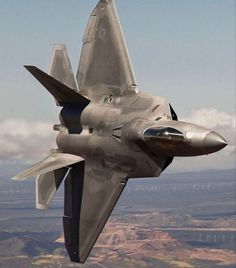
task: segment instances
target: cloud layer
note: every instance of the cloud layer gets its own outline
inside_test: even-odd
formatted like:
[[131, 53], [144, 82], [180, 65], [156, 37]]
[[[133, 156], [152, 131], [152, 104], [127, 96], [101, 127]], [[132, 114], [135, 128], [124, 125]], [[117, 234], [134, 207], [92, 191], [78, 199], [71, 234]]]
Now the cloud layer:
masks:
[[203, 108], [199, 109], [195, 109], [191, 111], [190, 115], [181, 120], [197, 124], [210, 129], [213, 129], [220, 133], [228, 142], [230, 146], [235, 145], [236, 143], [235, 131], [236, 129], [236, 120], [235, 115], [231, 115], [227, 113], [216, 110], [218, 109], [212, 108]]
[[214, 108], [203, 108], [199, 109], [193, 109], [188, 117], [185, 118], [185, 120], [210, 128], [227, 127], [234, 128], [235, 130], [235, 114], [234, 116], [224, 112], [221, 112]]
[[19, 119], [10, 119], [8, 120], [0, 121], [0, 163], [5, 164], [21, 162], [28, 163], [32, 163], [37, 160], [44, 156], [48, 153], [50, 149], [55, 148], [55, 140], [56, 134], [53, 130], [53, 123], [47, 122], [30, 122], [25, 120]]

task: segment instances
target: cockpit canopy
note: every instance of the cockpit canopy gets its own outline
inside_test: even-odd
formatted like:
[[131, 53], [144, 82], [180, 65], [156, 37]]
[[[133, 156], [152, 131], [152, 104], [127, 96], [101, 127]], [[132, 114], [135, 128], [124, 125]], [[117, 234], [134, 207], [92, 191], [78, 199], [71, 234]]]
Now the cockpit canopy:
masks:
[[158, 127], [151, 127], [144, 131], [143, 135], [143, 139], [146, 140], [159, 140], [157, 139], [164, 140], [173, 140], [180, 141], [184, 140], [184, 136], [183, 133], [176, 129], [171, 127], [166, 127], [162, 128]]

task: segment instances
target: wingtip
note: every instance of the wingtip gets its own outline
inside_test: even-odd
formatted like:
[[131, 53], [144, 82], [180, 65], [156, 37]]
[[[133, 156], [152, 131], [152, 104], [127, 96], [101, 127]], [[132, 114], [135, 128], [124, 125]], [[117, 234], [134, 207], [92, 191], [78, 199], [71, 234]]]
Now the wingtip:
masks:
[[69, 257], [71, 261], [71, 262], [83, 264], [85, 263], [88, 257], [89, 256], [84, 257], [86, 256], [81, 256], [79, 252], [79, 250], [73, 250], [73, 252], [67, 252], [69, 253]]
[[23, 65], [25, 69], [26, 68], [28, 70], [35, 68], [38, 68], [36, 66], [32, 65]]
[[17, 176], [12, 177], [11, 180], [16, 181], [22, 181], [27, 179], [27, 177], [22, 177], [15, 175]]
[[48, 206], [41, 204], [37, 203], [39, 204], [36, 204], [36, 209], [43, 210], [47, 210], [48, 208]]
[[25, 176], [20, 175], [22, 174], [17, 174], [19, 175], [15, 175], [15, 176], [11, 178], [11, 180], [16, 181], [23, 181], [27, 179], [28, 178], [30, 177]]
[[23, 65], [25, 69], [31, 73], [33, 76], [33, 74], [38, 68], [36, 66], [32, 65]]
[[57, 50], [65, 50], [66, 49], [66, 45], [64, 44], [54, 44], [54, 49]]

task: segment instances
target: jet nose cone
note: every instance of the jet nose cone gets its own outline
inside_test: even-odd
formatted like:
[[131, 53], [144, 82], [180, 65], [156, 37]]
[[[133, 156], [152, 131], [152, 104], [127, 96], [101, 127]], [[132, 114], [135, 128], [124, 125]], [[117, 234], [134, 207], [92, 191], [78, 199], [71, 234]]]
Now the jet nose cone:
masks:
[[227, 143], [225, 139], [217, 133], [213, 131], [210, 131], [206, 136], [204, 139], [204, 146], [206, 150], [208, 153], [212, 153], [218, 151], [222, 149], [226, 146], [227, 146]]

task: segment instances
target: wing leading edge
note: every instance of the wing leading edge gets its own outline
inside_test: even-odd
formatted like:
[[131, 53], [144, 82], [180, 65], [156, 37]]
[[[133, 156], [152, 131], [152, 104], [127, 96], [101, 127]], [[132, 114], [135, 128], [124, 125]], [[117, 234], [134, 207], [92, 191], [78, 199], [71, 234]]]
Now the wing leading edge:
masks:
[[87, 26], [83, 40], [83, 44], [77, 76], [77, 79], [81, 93], [86, 96], [92, 99], [96, 96], [100, 96], [108, 94], [113, 94], [122, 95], [126, 90], [130, 91], [134, 91], [136, 83], [129, 56], [124, 37], [122, 31], [119, 20], [113, 0], [100, 0], [91, 15]]

